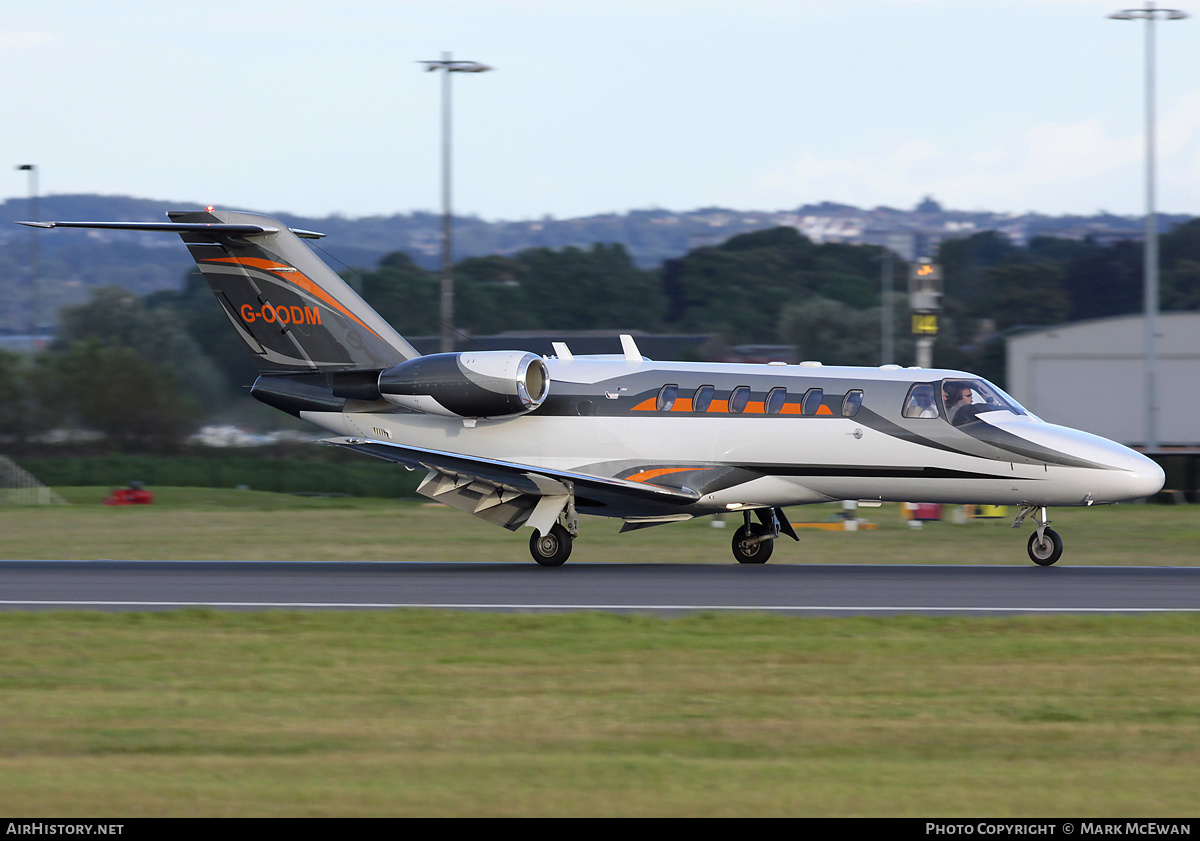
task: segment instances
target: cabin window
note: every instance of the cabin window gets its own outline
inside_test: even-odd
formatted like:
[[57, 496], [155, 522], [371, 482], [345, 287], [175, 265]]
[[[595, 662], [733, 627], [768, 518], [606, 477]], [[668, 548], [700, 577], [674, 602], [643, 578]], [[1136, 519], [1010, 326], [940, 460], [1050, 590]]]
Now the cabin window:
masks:
[[765, 402], [766, 414], [779, 414], [786, 402], [787, 392], [785, 388], [781, 387], [770, 389]]
[[802, 414], [808, 416], [817, 414], [823, 398], [823, 389], [817, 388], [807, 390], [802, 399]]
[[930, 383], [918, 383], [911, 387], [905, 400], [903, 414], [904, 418], [935, 418], [939, 417], [938, 405], [935, 399], [935, 392], [934, 385]]
[[742, 413], [745, 409], [749, 401], [750, 395], [750, 388], [742, 385], [733, 390], [730, 396], [729, 403], [729, 411], [732, 413]]
[[678, 386], [674, 384], [663, 385], [658, 394], [657, 401], [657, 410], [661, 412], [667, 412], [671, 411], [676, 399], [678, 391]]
[[850, 390], [844, 397], [841, 408], [841, 413], [843, 417], [851, 418], [855, 416], [861, 406], [863, 398], [863, 390]]
[[693, 411], [701, 413], [707, 412], [714, 395], [714, 387], [710, 385], [705, 385], [698, 388], [693, 397]]

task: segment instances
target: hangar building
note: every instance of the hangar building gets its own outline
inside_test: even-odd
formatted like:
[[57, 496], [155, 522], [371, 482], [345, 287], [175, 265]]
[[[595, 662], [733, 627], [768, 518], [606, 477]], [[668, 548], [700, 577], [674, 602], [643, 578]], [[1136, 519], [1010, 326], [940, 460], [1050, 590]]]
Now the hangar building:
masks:
[[[1007, 390], [1029, 410], [1049, 422], [1082, 429], [1128, 445], [1140, 446], [1146, 442], [1146, 402], [1144, 318], [1137, 315], [1076, 322], [1033, 331], [1010, 338], [1007, 344]], [[1157, 367], [1158, 437], [1161, 448], [1200, 447], [1200, 312], [1161, 314], [1158, 319]]]

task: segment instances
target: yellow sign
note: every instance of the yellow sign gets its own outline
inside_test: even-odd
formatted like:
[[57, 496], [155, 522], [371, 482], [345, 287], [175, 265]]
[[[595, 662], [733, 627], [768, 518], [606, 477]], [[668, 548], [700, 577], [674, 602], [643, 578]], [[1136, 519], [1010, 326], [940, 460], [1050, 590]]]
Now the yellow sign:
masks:
[[933, 314], [912, 314], [912, 335], [936, 335], [938, 331], [937, 315]]

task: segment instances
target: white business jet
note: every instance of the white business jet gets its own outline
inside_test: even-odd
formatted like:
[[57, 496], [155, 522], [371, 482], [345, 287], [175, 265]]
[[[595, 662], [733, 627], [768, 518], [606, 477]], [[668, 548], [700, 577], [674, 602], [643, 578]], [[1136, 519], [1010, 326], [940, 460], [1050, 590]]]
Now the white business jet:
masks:
[[559, 566], [568, 559], [581, 514], [621, 518], [624, 531], [731, 512], [744, 515], [731, 543], [738, 563], [764, 563], [781, 535], [797, 538], [782, 509], [787, 506], [841, 500], [1019, 505], [1015, 526], [1035, 515], [1027, 553], [1036, 564], [1053, 565], [1063, 553], [1062, 539], [1049, 525], [1047, 507], [1107, 504], [1147, 497], [1162, 489], [1165, 473], [1151, 459], [1102, 437], [1040, 421], [993, 384], [965, 372], [938, 369], [833, 367], [805, 361], [798, 365], [656, 362], [643, 358], [631, 336], [621, 336], [622, 355], [575, 356], [560, 342], [550, 358], [518, 350], [420, 354], [301, 241], [320, 237], [261, 215], [209, 210], [169, 213], [164, 223], [36, 222], [35, 227], [178, 232], [261, 371], [250, 392], [261, 401], [335, 433], [329, 443], [427, 472], [418, 492], [506, 528], [531, 527], [530, 553], [541, 566]]

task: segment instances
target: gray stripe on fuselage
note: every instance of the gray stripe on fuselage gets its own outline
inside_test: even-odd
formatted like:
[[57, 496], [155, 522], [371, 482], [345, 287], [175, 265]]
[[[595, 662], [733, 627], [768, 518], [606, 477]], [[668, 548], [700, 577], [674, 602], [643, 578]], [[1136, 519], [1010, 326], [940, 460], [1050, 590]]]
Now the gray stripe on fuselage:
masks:
[[1001, 450], [1034, 459], [1044, 463], [1092, 469], [1110, 470], [1115, 468], [1092, 461], [1067, 455], [1059, 451], [1051, 449], [994, 426], [981, 419], [956, 428], [971, 437], [991, 445]]

